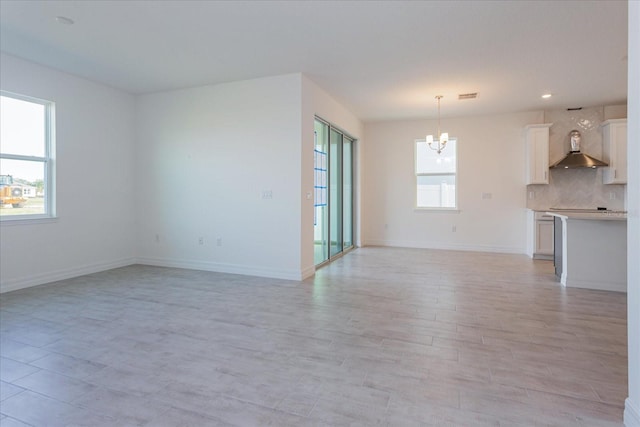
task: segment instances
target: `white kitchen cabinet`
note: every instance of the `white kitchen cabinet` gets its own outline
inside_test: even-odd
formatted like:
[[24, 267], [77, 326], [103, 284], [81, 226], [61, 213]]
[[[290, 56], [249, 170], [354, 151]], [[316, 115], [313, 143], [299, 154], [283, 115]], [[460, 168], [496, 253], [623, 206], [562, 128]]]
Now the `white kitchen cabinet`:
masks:
[[535, 259], [541, 259], [552, 260], [554, 255], [554, 224], [553, 217], [543, 212], [530, 210], [528, 214], [528, 248], [527, 252], [529, 256]]
[[526, 158], [526, 184], [549, 184], [549, 129], [552, 124], [540, 124], [526, 125], [525, 130]]
[[554, 230], [554, 224], [553, 220], [550, 216], [548, 219], [538, 219], [536, 222], [536, 239], [535, 237], [536, 244], [534, 258], [543, 259], [552, 259], [554, 248], [553, 244]]
[[627, 220], [626, 215], [589, 214], [571, 213], [553, 213], [560, 231], [558, 242], [559, 253], [554, 261], [556, 269], [556, 275], [563, 286], [622, 292], [627, 292]]
[[627, 119], [611, 119], [602, 123], [603, 139], [603, 159], [609, 166], [604, 168], [603, 173], [603, 184], [627, 184]]

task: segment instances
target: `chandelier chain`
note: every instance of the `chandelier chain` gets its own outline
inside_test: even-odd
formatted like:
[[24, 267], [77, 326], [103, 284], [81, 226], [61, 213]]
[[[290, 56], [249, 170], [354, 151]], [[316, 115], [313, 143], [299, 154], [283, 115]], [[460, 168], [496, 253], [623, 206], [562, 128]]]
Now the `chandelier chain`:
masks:
[[[438, 95], [434, 98], [436, 98], [438, 102], [438, 112], [437, 129], [438, 133], [437, 135], [438, 141], [434, 141], [433, 135], [427, 135], [427, 145], [430, 149], [435, 150], [439, 155], [445, 147], [448, 141], [448, 133], [441, 133], [441, 110], [440, 112], [441, 104], [440, 100], [444, 95]], [[434, 148], [434, 143], [437, 144]]]

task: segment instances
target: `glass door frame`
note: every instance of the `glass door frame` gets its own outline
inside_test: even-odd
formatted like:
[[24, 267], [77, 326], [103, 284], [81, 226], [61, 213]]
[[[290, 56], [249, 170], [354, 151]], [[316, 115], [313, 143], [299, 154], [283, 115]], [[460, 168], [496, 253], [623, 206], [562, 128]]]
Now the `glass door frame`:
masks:
[[[332, 255], [331, 252], [331, 228], [332, 226], [330, 208], [331, 198], [331, 184], [327, 182], [328, 191], [327, 198], [328, 205], [327, 206], [328, 212], [327, 217], [328, 251], [327, 258], [320, 262], [315, 264], [316, 268], [320, 267], [340, 257], [355, 248], [355, 203], [355, 149], [357, 139], [353, 137], [347, 132], [316, 115], [314, 122], [319, 122], [326, 126], [328, 135], [327, 144], [327, 154], [330, 156], [331, 137], [332, 131], [341, 134], [341, 142], [337, 150], [340, 150], [341, 166], [339, 181], [342, 188], [338, 190], [341, 201], [340, 200], [341, 207], [340, 211], [341, 233], [340, 251]], [[347, 217], [350, 221], [350, 234], [349, 239], [351, 244], [348, 246], [344, 246], [345, 239], [344, 194], [344, 180], [345, 176], [344, 151], [344, 141], [349, 140], [350, 152], [350, 161], [348, 173], [350, 174], [351, 193], [349, 199], [351, 210], [351, 216]], [[327, 180], [331, 175], [331, 158], [327, 158]]]

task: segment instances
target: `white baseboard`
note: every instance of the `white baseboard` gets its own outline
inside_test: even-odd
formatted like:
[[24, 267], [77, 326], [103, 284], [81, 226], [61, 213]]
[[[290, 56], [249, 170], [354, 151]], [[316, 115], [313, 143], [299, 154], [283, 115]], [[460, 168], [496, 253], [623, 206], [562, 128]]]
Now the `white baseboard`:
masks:
[[569, 277], [566, 281], [566, 286], [571, 287], [588, 289], [620, 292], [627, 293], [627, 283], [623, 282], [612, 282], [592, 281], [585, 279], [569, 279]]
[[26, 276], [20, 278], [7, 280], [0, 283], [0, 293], [3, 293], [40, 285], [48, 283], [103, 271], [135, 264], [135, 258], [125, 258], [120, 260], [84, 265], [84, 266], [58, 270]]
[[299, 280], [303, 280], [307, 278], [311, 277], [315, 274], [316, 270], [315, 265], [303, 269], [301, 273], [301, 279]]
[[302, 270], [288, 270], [259, 267], [246, 266], [242, 265], [188, 260], [157, 258], [143, 257], [136, 258], [136, 263], [140, 264], [165, 267], [181, 268], [206, 271], [254, 276], [299, 281], [307, 277], [308, 269]]
[[625, 427], [640, 427], [640, 408], [634, 405], [628, 397], [625, 401], [624, 419], [624, 423]]
[[42, 273], [4, 281], [0, 283], [0, 293], [8, 292], [81, 276], [135, 264], [139, 264], [190, 269], [273, 278], [300, 281], [315, 275], [315, 265], [301, 270], [287, 270], [267, 268], [259, 268], [247, 266], [197, 261], [151, 258], [126, 258], [119, 260], [94, 264]]
[[413, 241], [391, 240], [380, 240], [372, 239], [365, 242], [364, 246], [374, 246], [393, 247], [410, 248], [427, 249], [450, 250], [462, 251], [483, 252], [518, 254], [525, 254], [525, 248], [520, 248], [496, 246], [478, 245], [452, 244], [446, 243]]

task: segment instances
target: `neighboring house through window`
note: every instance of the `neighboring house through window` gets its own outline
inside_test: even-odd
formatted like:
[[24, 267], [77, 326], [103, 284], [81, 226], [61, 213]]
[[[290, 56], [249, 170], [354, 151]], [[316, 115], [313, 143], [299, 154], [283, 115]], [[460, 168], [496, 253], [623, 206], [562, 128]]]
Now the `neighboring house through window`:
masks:
[[456, 153], [457, 147], [457, 142], [456, 138], [450, 138], [445, 147], [440, 154], [428, 147], [425, 140], [415, 140], [416, 208], [447, 209], [457, 209], [457, 203], [456, 185], [457, 163]]
[[55, 215], [54, 196], [54, 104], [51, 102], [2, 91], [0, 95], [0, 220], [49, 218]]

